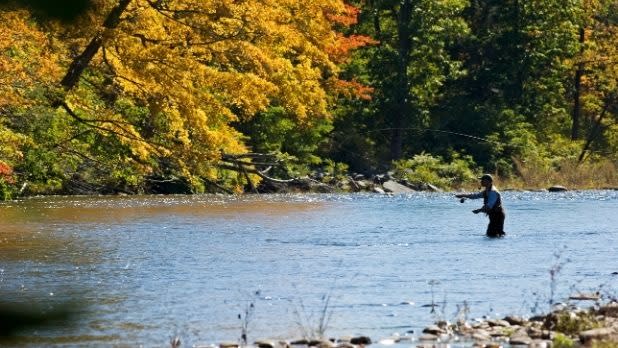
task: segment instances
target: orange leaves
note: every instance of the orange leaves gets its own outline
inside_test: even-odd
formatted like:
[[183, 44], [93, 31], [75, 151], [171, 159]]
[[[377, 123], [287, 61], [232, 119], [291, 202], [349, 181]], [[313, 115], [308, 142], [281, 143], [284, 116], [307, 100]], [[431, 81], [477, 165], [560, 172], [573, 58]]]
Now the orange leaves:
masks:
[[7, 164], [2, 161], [0, 161], [0, 179], [1, 179], [8, 183], [14, 183], [13, 173], [13, 169]]
[[[379, 42], [365, 35], [353, 34], [349, 36], [345, 36], [341, 33], [337, 32], [335, 35], [335, 40], [326, 46], [325, 50], [336, 63], [341, 63], [345, 62], [353, 50], [365, 46], [378, 44]], [[360, 10], [358, 8], [348, 4], [345, 4], [340, 12], [327, 12], [325, 16], [334, 26], [340, 25], [344, 27], [348, 27], [357, 23]]]
[[344, 4], [344, 11], [337, 13], [326, 13], [326, 17], [332, 22], [348, 27], [358, 23], [358, 18], [359, 10], [358, 8], [348, 4]]
[[371, 100], [374, 88], [367, 86], [356, 81], [347, 81], [338, 79], [334, 81], [334, 87], [337, 92], [341, 95], [349, 99], [356, 98], [363, 100]]
[[379, 43], [379, 41], [375, 40], [368, 36], [364, 35], [351, 35], [347, 37], [342, 35], [338, 35], [335, 45], [328, 47], [327, 50], [333, 60], [339, 63], [342, 63], [346, 61], [353, 50], [369, 45], [375, 45]]

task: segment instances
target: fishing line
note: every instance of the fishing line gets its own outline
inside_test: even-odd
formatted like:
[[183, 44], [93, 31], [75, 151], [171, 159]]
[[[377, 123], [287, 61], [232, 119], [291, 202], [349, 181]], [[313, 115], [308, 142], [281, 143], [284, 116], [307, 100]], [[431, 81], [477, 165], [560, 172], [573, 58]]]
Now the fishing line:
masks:
[[[394, 127], [390, 128], [383, 128], [356, 133], [358, 135], [365, 135], [371, 133], [384, 132], [396, 130], [412, 131], [423, 132], [430, 132], [441, 133], [463, 137], [487, 143], [491, 144], [502, 145], [506, 145], [504, 142], [496, 141], [473, 135], [464, 133], [430, 128], [411, 127], [397, 128]], [[352, 134], [342, 139], [343, 140], [337, 143], [336, 149], [350, 154], [357, 157], [369, 160], [371, 159], [366, 156], [362, 155], [358, 153], [344, 148], [343, 146], [348, 140], [352, 138]]]
[[429, 128], [411, 127], [407, 127], [403, 128], [385, 128], [374, 130], [366, 131], [365, 133], [377, 132], [397, 130], [413, 130], [421, 132], [425, 131], [430, 132], [442, 133], [460, 136], [465, 137], [490, 143], [498, 144], [502, 145], [503, 143], [496, 141], [464, 133]]

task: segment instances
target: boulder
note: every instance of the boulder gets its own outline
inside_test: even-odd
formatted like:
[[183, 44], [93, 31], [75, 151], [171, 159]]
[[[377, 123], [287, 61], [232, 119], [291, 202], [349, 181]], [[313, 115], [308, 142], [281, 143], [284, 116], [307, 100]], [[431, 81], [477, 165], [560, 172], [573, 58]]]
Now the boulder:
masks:
[[322, 340], [318, 339], [313, 339], [315, 340], [310, 340], [307, 344], [307, 346], [311, 347], [322, 348], [331, 348], [335, 346], [334, 343], [329, 340], [325, 339]]
[[491, 319], [487, 321], [490, 326], [509, 327], [510, 325], [510, 324], [507, 320], [495, 319]]
[[339, 342], [341, 343], [337, 343], [336, 348], [357, 348], [357, 347], [349, 342]]
[[599, 311], [598, 309], [599, 314], [604, 315], [608, 317], [611, 317], [618, 318], [618, 304], [617, 302], [613, 302], [599, 308]]
[[491, 336], [487, 331], [480, 329], [473, 332], [475, 333], [472, 334], [472, 338], [477, 341], [489, 341], [491, 338]]
[[357, 186], [361, 189], [359, 190], [367, 190], [369, 186], [370, 188], [370, 183], [368, 181], [364, 180], [359, 180], [361, 181], [355, 181]]
[[560, 185], [556, 185], [549, 187], [547, 190], [550, 192], [562, 192], [567, 191], [569, 190], [565, 187]]
[[593, 329], [581, 332], [580, 332], [579, 336], [580, 340], [581, 343], [586, 344], [590, 342], [592, 340], [602, 340], [610, 338], [613, 332], [614, 331], [609, 328], [596, 328], [598, 329]]
[[436, 186], [430, 183], [426, 183], [426, 191], [435, 192], [443, 192], [443, 190]]
[[446, 331], [440, 327], [436, 325], [432, 325], [427, 327], [423, 330], [423, 333], [433, 334], [434, 335], [438, 335], [446, 333]]
[[421, 341], [434, 341], [438, 340], [439, 337], [436, 335], [431, 334], [427, 333], [423, 334], [418, 338]]
[[267, 339], [261, 339], [263, 340], [258, 340], [254, 342], [254, 345], [259, 348], [289, 348], [290, 346], [287, 342], [283, 341], [279, 341]]
[[509, 339], [509, 343], [512, 345], [525, 345], [527, 346], [531, 344], [532, 343], [532, 339], [529, 336], [525, 335], [514, 335]]
[[371, 338], [366, 336], [357, 336], [359, 337], [354, 337], [350, 339], [350, 343], [356, 345], [368, 345], [372, 343]]
[[397, 181], [390, 180], [383, 183], [382, 186], [386, 192], [390, 192], [396, 194], [403, 193], [407, 193], [414, 192], [414, 190], [410, 189], [410, 188], [396, 182]]
[[373, 182], [376, 184], [381, 184], [388, 180], [386, 180], [384, 175], [382, 174], [378, 174], [373, 177]]
[[533, 340], [529, 346], [531, 348], [548, 348], [552, 347], [552, 341], [550, 340]]
[[222, 342], [219, 344], [219, 348], [237, 348], [239, 347], [239, 343], [235, 342]]
[[306, 339], [297, 339], [299, 340], [295, 340], [289, 343], [292, 345], [308, 345], [309, 343], [310, 342]]
[[524, 318], [517, 316], [507, 316], [503, 319], [506, 321], [511, 325], [524, 325], [526, 321]]

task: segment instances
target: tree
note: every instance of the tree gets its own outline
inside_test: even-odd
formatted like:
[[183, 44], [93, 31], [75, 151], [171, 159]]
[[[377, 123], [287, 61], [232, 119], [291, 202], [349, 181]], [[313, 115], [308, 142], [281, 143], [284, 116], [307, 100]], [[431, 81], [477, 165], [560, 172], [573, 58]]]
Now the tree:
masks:
[[[144, 175], [173, 173], [187, 178], [198, 187], [201, 179], [216, 180], [222, 176], [216, 166], [223, 153], [241, 153], [247, 151], [242, 134], [232, 127], [233, 122], [249, 119], [271, 107], [282, 107], [293, 122], [310, 127], [315, 123], [329, 118], [329, 93], [336, 88], [338, 68], [335, 62], [338, 52], [333, 48], [341, 45], [342, 37], [335, 32], [336, 21], [346, 17], [350, 10], [341, 1], [195, 1], [94, 0], [92, 10], [69, 25], [45, 24], [45, 29], [66, 47], [66, 51], [55, 52], [60, 62], [68, 66], [58, 89], [50, 88], [47, 94], [52, 107], [59, 106], [64, 116], [73, 120], [74, 133], [66, 144], [77, 142], [89, 144], [83, 147], [72, 144], [73, 148], [106, 156], [114, 153], [123, 158], [126, 166], [133, 167]], [[107, 146], [91, 146], [105, 141]]]
[[15, 125], [24, 123], [24, 119], [15, 114], [16, 109], [30, 107], [36, 104], [42, 90], [53, 84], [59, 78], [61, 71], [57, 64], [58, 58], [46, 36], [34, 23], [29, 13], [25, 10], [10, 6], [0, 9], [0, 70], [0, 196], [10, 198], [18, 180], [19, 171], [14, 170], [25, 160], [24, 148], [35, 141], [31, 134], [22, 133]]
[[470, 135], [491, 141], [476, 141], [463, 137], [443, 137], [439, 139], [443, 149], [453, 148], [460, 152], [473, 154], [477, 162], [489, 170], [499, 170], [503, 175], [512, 172], [512, 158], [522, 158], [542, 148], [549, 148], [556, 137], [568, 137], [570, 133], [570, 118], [571, 104], [568, 93], [571, 80], [571, 65], [567, 62], [577, 54], [577, 22], [579, 13], [578, 2], [546, 0], [540, 1], [508, 1], [478, 0], [471, 2], [465, 13], [466, 20], [470, 25], [471, 33], [457, 49], [464, 61], [465, 77], [449, 85], [447, 102], [434, 111], [440, 115], [442, 129]]
[[[581, 17], [578, 36], [579, 40], [579, 54], [571, 61], [574, 70], [573, 93], [572, 126], [571, 138], [575, 140], [580, 139], [582, 127], [587, 133], [579, 161], [581, 162], [595, 140], [601, 145], [599, 149], [605, 148], [614, 149], [618, 146], [615, 141], [616, 135], [616, 122], [618, 117], [618, 5], [614, 1], [583, 1], [582, 6]], [[602, 136], [605, 131], [607, 135]]]
[[407, 154], [423, 151], [423, 146], [419, 138], [406, 137], [410, 129], [419, 130], [427, 128], [431, 122], [430, 110], [440, 102], [444, 92], [443, 88], [446, 81], [459, 77], [462, 73], [461, 66], [457, 59], [451, 55], [451, 48], [468, 30], [460, 14], [466, 5], [465, 1], [456, 0], [434, 1], [366, 1], [362, 7], [361, 26], [362, 32], [368, 34], [380, 43], [376, 47], [362, 51], [360, 59], [365, 59], [368, 63], [367, 71], [371, 85], [375, 89], [374, 98], [374, 116], [370, 128], [390, 130], [388, 144], [384, 144], [382, 134], [377, 133], [373, 134], [376, 143], [388, 146], [386, 158], [397, 159]]

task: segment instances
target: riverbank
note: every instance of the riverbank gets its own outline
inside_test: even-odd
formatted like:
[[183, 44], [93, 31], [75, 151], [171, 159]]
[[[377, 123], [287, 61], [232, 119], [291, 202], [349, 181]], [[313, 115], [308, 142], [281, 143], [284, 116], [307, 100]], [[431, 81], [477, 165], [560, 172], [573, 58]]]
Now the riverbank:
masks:
[[[478, 190], [478, 185], [469, 185], [452, 188], [442, 188], [430, 182], [411, 182], [405, 179], [400, 179], [390, 174], [386, 173], [367, 178], [363, 175], [359, 174], [339, 178], [307, 177], [298, 179], [285, 183], [263, 182], [257, 189], [257, 193], [342, 193], [371, 192], [381, 194], [394, 194], [418, 192], [441, 192], [455, 190], [461, 190], [474, 191]], [[500, 179], [496, 179], [496, 184], [501, 191], [525, 191], [548, 192], [562, 192], [572, 190], [593, 189], [618, 190], [618, 186], [612, 187], [601, 187], [591, 188], [587, 186], [583, 187], [570, 187], [560, 184], [542, 186], [524, 187], [521, 182], [510, 180], [503, 184]]]
[[[452, 191], [474, 191], [478, 189], [478, 180], [472, 170], [468, 169], [465, 173], [437, 172], [435, 168], [422, 169], [395, 168], [382, 172], [367, 174], [356, 173], [345, 170], [339, 171], [316, 170], [304, 176], [294, 178], [280, 179], [264, 176], [260, 177], [248, 175], [231, 183], [224, 180], [216, 180], [171, 176], [149, 176], [138, 179], [131, 185], [103, 178], [74, 175], [57, 181], [52, 185], [26, 181], [21, 182], [12, 177], [7, 179], [0, 176], [0, 199], [8, 200], [21, 197], [48, 195], [121, 195], [219, 193], [225, 194], [300, 193], [335, 193], [372, 192], [382, 194], [427, 191], [433, 192]], [[499, 191], [546, 191], [555, 192], [571, 190], [618, 190], [618, 176], [611, 166], [597, 168], [589, 164], [581, 167], [568, 167], [558, 171], [536, 170], [520, 167], [521, 175], [502, 176], [493, 175]]]
[[[413, 332], [377, 339], [366, 336], [331, 338], [300, 339], [288, 341], [263, 339], [253, 342], [253, 346], [260, 348], [282, 348], [305, 347], [328, 348], [359, 348], [371, 345], [382, 346], [392, 346], [403, 345], [421, 348], [438, 347], [483, 347], [487, 348], [510, 347], [562, 348], [573, 347], [594, 347], [601, 348], [618, 347], [618, 302], [610, 301], [602, 305], [598, 303], [594, 306], [584, 309], [573, 306], [559, 305], [556, 310], [548, 314], [525, 318], [518, 316], [506, 316], [501, 319], [485, 319], [469, 320], [461, 318], [454, 323], [440, 321], [428, 326], [420, 333], [415, 335]], [[598, 294], [582, 294], [571, 298], [577, 300], [598, 300]], [[246, 344], [231, 342], [223, 342], [217, 345], [220, 348], [238, 348]], [[170, 342], [173, 347], [178, 347], [181, 338], [175, 338]]]
[[453, 324], [445, 322], [439, 322], [424, 329], [423, 333], [419, 338], [419, 343], [423, 347], [437, 343], [445, 344], [463, 342], [469, 342], [478, 347], [497, 347], [506, 345], [517, 346], [548, 347], [571, 347], [579, 345], [601, 347], [618, 347], [618, 302], [611, 302], [586, 309], [581, 309], [574, 306], [564, 306], [546, 315], [542, 315], [526, 318], [515, 316], [507, 316], [501, 319], [493, 319], [469, 322], [464, 320]]

